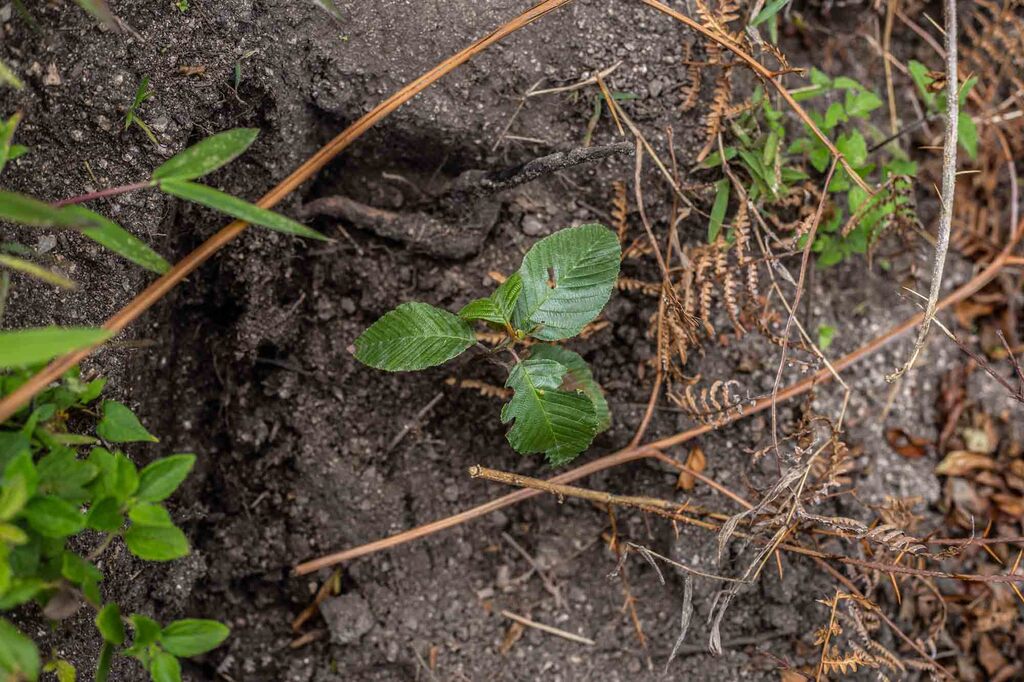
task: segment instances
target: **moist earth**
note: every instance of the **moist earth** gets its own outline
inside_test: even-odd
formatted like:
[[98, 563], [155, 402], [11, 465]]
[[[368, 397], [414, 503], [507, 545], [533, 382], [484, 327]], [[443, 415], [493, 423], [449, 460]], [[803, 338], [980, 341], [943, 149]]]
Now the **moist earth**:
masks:
[[[363, 222], [319, 216], [311, 223], [336, 240], [326, 245], [250, 228], [84, 366], [111, 379], [112, 395], [130, 403], [161, 444], [128, 449], [139, 464], [172, 452], [196, 452], [199, 464], [171, 507], [195, 548], [189, 558], [166, 565], [142, 564], [116, 544], [104, 559], [106, 596], [163, 621], [186, 616], [222, 619], [234, 632], [225, 645], [185, 668], [188, 680], [658, 680], [678, 633], [683, 582], [633, 557], [625, 567], [648, 648], [640, 647], [606, 540], [609, 517], [586, 503], [539, 497], [443, 533], [351, 562], [342, 569], [339, 590], [304, 627], [314, 640], [293, 650], [291, 624], [331, 571], [294, 578], [294, 564], [451, 515], [508, 491], [466, 475], [473, 463], [538, 476], [548, 475], [540, 458], [521, 457], [508, 448], [498, 416], [501, 401], [445, 384], [452, 375], [502, 384], [497, 369], [472, 360], [415, 374], [386, 374], [358, 365], [348, 349], [362, 329], [399, 302], [416, 299], [453, 310], [495, 286], [491, 273], [511, 273], [532, 241], [568, 224], [610, 220], [612, 182], [633, 180], [633, 156], [616, 156], [554, 173], [471, 206], [476, 220], [465, 226], [436, 206], [439, 193], [466, 171], [497, 171], [582, 144], [596, 90], [523, 98], [528, 89], [568, 85], [621, 61], [608, 84], [636, 96], [627, 111], [662, 154], [670, 125], [681, 169], [689, 168], [703, 141], [702, 107], [679, 114], [685, 47], [694, 37], [668, 19], [636, 3], [579, 1], [542, 19], [471, 61], [387, 118], [279, 207], [290, 215], [319, 198], [341, 196], [399, 217], [385, 232]], [[98, 28], [72, 2], [28, 3], [31, 20], [0, 2], [0, 57], [25, 77], [25, 90], [0, 92], [1, 113], [24, 112], [17, 139], [32, 150], [5, 171], [5, 186], [49, 200], [139, 180], [171, 154], [213, 132], [245, 125], [262, 130], [252, 150], [208, 182], [252, 201], [326, 141], [399, 87], [526, 8], [524, 1], [338, 2], [340, 20], [297, 0], [191, 0], [187, 12], [168, 1], [111, 2], [127, 28], [119, 32]], [[788, 556], [736, 599], [722, 624], [723, 656], [706, 654], [712, 586], [697, 582], [694, 622], [670, 677], [695, 680], [778, 679], [777, 658], [797, 660], [813, 651], [813, 630], [828, 619], [817, 599], [834, 592], [834, 580], [811, 563]], [[6, 325], [101, 323], [147, 283], [149, 276], [71, 233], [9, 232], [82, 285], [76, 292], [58, 293], [15, 276]], [[652, 380], [648, 323], [658, 303], [639, 292], [617, 292], [603, 316], [611, 324], [571, 346], [590, 361], [613, 406], [614, 424], [583, 457], [587, 461], [626, 445], [640, 422]], [[898, 344], [852, 369], [847, 441], [863, 447], [862, 503], [897, 494], [939, 498], [931, 461], [901, 459], [884, 443], [879, 415], [888, 397], [883, 375], [898, 365], [908, 346]], [[915, 311], [908, 301], [894, 301], [890, 276], [855, 259], [814, 276], [806, 325], [837, 326], [834, 353], [847, 352]], [[103, 201], [97, 206], [175, 261], [226, 222], [213, 213], [145, 192]], [[707, 474], [745, 494], [772, 481], [773, 463], [750, 464], [771, 426], [757, 415], [698, 440], [708, 457]], [[707, 379], [737, 378], [752, 398], [771, 391], [778, 351], [752, 335], [694, 357], [689, 369]], [[721, 570], [710, 534], [620, 509], [618, 535], [706, 570]], [[794, 39], [786, 50], [791, 61], [876, 82], [882, 66], [852, 36], [866, 12], [826, 17], [807, 7], [821, 37], [834, 25], [847, 26], [827, 56]], [[938, 377], [960, 358], [937, 341], [896, 394], [887, 424], [915, 429], [933, 423]], [[734, 514], [732, 503], [699, 484], [691, 497], [675, 490], [676, 474], [642, 461], [592, 476], [583, 483], [594, 489], [688, 499]], [[98, 649], [86, 612], [60, 624], [49, 641], [84, 671], [93, 666]], [[592, 639], [589, 647], [530, 628], [503, 654], [510, 623], [503, 609]], [[155, 147], [137, 128], [123, 129], [124, 110], [147, 75], [156, 94], [140, 111], [161, 143]], [[663, 234], [671, 194], [647, 171], [647, 211]], [[648, 435], [666, 436], [693, 425], [686, 416], [667, 408], [656, 411]], [[842, 396], [829, 384], [816, 390], [818, 410], [835, 414]], [[603, 114], [594, 133], [594, 144], [619, 142], [613, 121]], [[679, 227], [684, 243], [703, 239], [705, 224], [696, 216]], [[555, 587], [554, 595], [508, 538], [522, 546]], [[626, 263], [632, 277], [656, 279], [651, 263]], [[115, 680], [144, 679], [137, 665], [121, 662]], [[955, 263], [948, 285], [965, 280], [970, 268]], [[844, 501], [835, 510], [856, 516], [865, 509]], [[796, 412], [785, 404], [779, 421], [791, 424]], [[783, 382], [800, 377], [801, 365], [792, 365]], [[712, 191], [693, 178], [703, 202]], [[633, 214], [631, 238], [643, 229]]]

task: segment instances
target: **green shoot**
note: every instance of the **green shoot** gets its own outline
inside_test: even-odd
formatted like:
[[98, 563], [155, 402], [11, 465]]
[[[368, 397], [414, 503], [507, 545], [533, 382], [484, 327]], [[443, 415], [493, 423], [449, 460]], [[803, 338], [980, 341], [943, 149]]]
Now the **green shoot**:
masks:
[[159, 147], [159, 142], [149, 126], [144, 122], [139, 113], [139, 109], [145, 101], [151, 98], [154, 94], [150, 87], [149, 77], [145, 76], [141, 81], [135, 93], [133, 100], [126, 113], [125, 122], [125, 130], [127, 130], [134, 124], [144, 133], [154, 146]]
[[520, 453], [545, 453], [552, 466], [568, 463], [586, 449], [597, 434], [610, 426], [610, 412], [601, 390], [584, 360], [571, 350], [548, 343], [532, 345], [522, 351], [528, 354], [524, 360], [513, 348], [528, 336], [547, 343], [572, 338], [599, 315], [612, 294], [618, 274], [621, 254], [616, 234], [602, 225], [590, 224], [561, 230], [537, 242], [526, 254], [520, 268], [488, 297], [470, 302], [457, 315], [424, 303], [408, 302], [385, 314], [357, 338], [354, 345], [356, 359], [369, 366], [388, 371], [412, 371], [440, 365], [456, 357], [477, 343], [471, 322], [481, 322], [507, 336], [498, 348], [509, 352], [514, 360], [505, 386], [514, 390], [512, 399], [502, 407], [501, 420], [512, 425], [507, 434], [508, 442]]
[[2, 61], [0, 61], [0, 82], [19, 90], [24, 88], [24, 84], [18, 77], [11, 68]]

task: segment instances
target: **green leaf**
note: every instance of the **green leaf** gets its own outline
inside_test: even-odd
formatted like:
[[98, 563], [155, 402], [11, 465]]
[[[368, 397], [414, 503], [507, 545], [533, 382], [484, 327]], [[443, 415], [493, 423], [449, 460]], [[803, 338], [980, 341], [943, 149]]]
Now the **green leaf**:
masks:
[[719, 236], [728, 205], [731, 187], [730, 179], [723, 179], [715, 182], [716, 193], [709, 220], [707, 238], [708, 243], [714, 243]]
[[967, 112], [959, 111], [957, 120], [958, 138], [961, 145], [972, 160], [976, 160], [977, 156], [978, 137], [978, 133], [976, 125], [971, 116]]
[[0, 672], [6, 673], [8, 680], [18, 680], [23, 677], [33, 681], [38, 679], [41, 664], [37, 648], [34, 643], [7, 620], [0, 618]]
[[12, 518], [22, 510], [32, 493], [29, 488], [28, 482], [23, 475], [20, 474], [5, 478], [0, 494], [0, 520], [6, 521]]
[[[697, 165], [697, 168], [702, 169], [709, 169], [723, 165], [720, 151], [715, 151], [708, 156], [704, 161]], [[734, 147], [728, 146], [724, 148], [726, 161], [732, 160], [737, 154], [737, 149]]]
[[247, 128], [238, 128], [211, 135], [174, 156], [156, 169], [152, 175], [152, 180], [159, 181], [168, 179], [183, 180], [193, 180], [216, 170], [231, 162], [243, 153], [252, 145], [259, 133], [259, 129]]
[[0, 523], [0, 542], [10, 545], [20, 545], [28, 542], [28, 535], [19, 527], [9, 523]]
[[831, 86], [836, 89], [849, 90], [864, 90], [863, 86], [856, 80], [845, 76], [839, 76], [834, 79]]
[[103, 578], [103, 574], [90, 562], [74, 553], [69, 551], [64, 551], [62, 558], [61, 575], [74, 584], [79, 585], [89, 582], [100, 582]]
[[95, 622], [98, 629], [104, 641], [114, 645], [119, 646], [125, 641], [125, 632], [120, 610], [116, 603], [110, 602], [101, 609], [96, 617]]
[[134, 413], [122, 403], [106, 399], [102, 404], [102, 417], [96, 428], [96, 433], [106, 441], [117, 443], [140, 442], [159, 442], [157, 438], [152, 435], [143, 427]]
[[170, 269], [170, 264], [144, 242], [140, 240], [116, 223], [95, 212], [78, 205], [63, 207], [62, 213], [75, 217], [83, 221], [89, 221], [95, 226], [82, 229], [82, 234], [124, 258], [140, 266], [158, 274], [163, 274]]
[[150, 561], [167, 561], [177, 559], [189, 554], [189, 543], [181, 530], [173, 526], [154, 526], [132, 525], [125, 535], [125, 541], [130, 551], [139, 558]]
[[41, 491], [59, 496], [70, 502], [81, 504], [90, 498], [85, 488], [99, 473], [98, 467], [90, 462], [78, 460], [75, 450], [65, 447], [58, 447], [38, 461], [37, 468], [39, 479], [39, 487]]
[[516, 303], [522, 290], [522, 278], [519, 273], [515, 273], [508, 278], [487, 298], [476, 299], [468, 304], [457, 314], [466, 321], [482, 320], [505, 326], [511, 326]]
[[582, 390], [594, 405], [597, 422], [597, 434], [604, 431], [611, 426], [611, 413], [602, 388], [594, 379], [591, 369], [584, 359], [577, 353], [566, 348], [549, 344], [538, 344], [531, 347], [530, 358], [552, 360], [566, 367], [568, 371], [563, 380], [561, 389], [569, 391]]
[[97, 663], [97, 669], [95, 677], [95, 682], [108, 682], [110, 672], [112, 665], [114, 653], [114, 647], [108, 642], [104, 642], [101, 648]]
[[581, 226], [564, 229], [540, 240], [528, 251], [519, 270], [523, 280], [523, 289], [516, 306], [514, 327], [531, 331], [531, 335], [542, 340], [557, 340], [574, 336], [599, 314], [611, 296], [619, 272], [621, 252], [616, 234], [601, 224], [587, 224]]
[[129, 519], [135, 524], [143, 526], [162, 527], [173, 527], [173, 522], [168, 511], [162, 506], [158, 504], [148, 503], [138, 503], [129, 510]]
[[74, 666], [67, 661], [62, 659], [57, 659], [46, 663], [43, 667], [43, 672], [54, 673], [57, 682], [76, 682], [77, 676], [77, 672]]
[[835, 128], [838, 123], [848, 121], [847, 113], [843, 105], [838, 102], [833, 102], [826, 111], [822, 125], [823, 129], [830, 131]]
[[10, 586], [0, 599], [0, 609], [5, 610], [14, 608], [28, 602], [41, 592], [49, 587], [46, 583], [38, 578], [17, 578], [13, 579]]
[[143, 651], [156, 642], [160, 635], [161, 627], [158, 622], [146, 616], [138, 614], [132, 614], [129, 618], [134, 630], [132, 645], [129, 649], [124, 652], [127, 655], [134, 655]]
[[231, 195], [204, 185], [176, 179], [165, 179], [158, 184], [161, 190], [176, 197], [212, 208], [249, 223], [289, 234], [326, 241], [326, 237], [315, 230], [282, 215], [262, 208]]
[[178, 659], [174, 656], [166, 652], [160, 652], [152, 658], [149, 664], [149, 672], [153, 682], [181, 682], [181, 667]]
[[86, 524], [88, 528], [95, 530], [106, 532], [114, 532], [120, 529], [123, 523], [123, 518], [120, 511], [120, 504], [116, 498], [112, 497], [105, 497], [92, 506], [89, 511], [86, 518]]
[[13, 331], [0, 332], [0, 367], [7, 368], [39, 364], [76, 350], [98, 344], [110, 337], [110, 333], [102, 329], [75, 327], [55, 327], [51, 326]]
[[835, 143], [836, 148], [845, 156], [850, 165], [856, 168], [863, 165], [867, 159], [867, 145], [865, 140], [859, 131], [854, 130], [840, 136]]
[[853, 91], [847, 91], [845, 98], [845, 107], [847, 115], [853, 117], [865, 118], [874, 110], [882, 106], [883, 103], [879, 96], [873, 92], [866, 90], [857, 92]]
[[141, 471], [139, 485], [136, 495], [141, 501], [158, 502], [167, 498], [178, 488], [188, 475], [194, 465], [196, 458], [194, 454], [179, 454], [157, 460], [148, 465]]
[[94, 221], [56, 207], [25, 195], [0, 190], [0, 219], [35, 227], [85, 228], [97, 225]]
[[406, 302], [382, 316], [360, 335], [355, 342], [355, 358], [366, 365], [388, 371], [405, 371], [418, 370], [442, 364], [462, 353], [477, 341], [472, 329], [466, 321], [451, 313], [424, 303], [416, 302]]
[[185, 619], [172, 622], [161, 631], [159, 642], [165, 650], [179, 657], [193, 657], [207, 652], [219, 646], [230, 634], [229, 628], [215, 620], [197, 619]]
[[512, 399], [502, 407], [501, 416], [502, 423], [515, 422], [507, 434], [507, 439], [514, 449], [523, 454], [544, 452], [552, 465], [559, 465], [570, 461], [589, 446], [597, 431], [597, 418], [593, 402], [585, 394], [564, 392], [559, 389], [568, 368], [555, 361], [544, 359], [529, 359], [514, 365], [505, 386], [515, 390]]
[[819, 325], [818, 330], [818, 346], [823, 351], [828, 349], [832, 342], [836, 331], [835, 327], [828, 325]]
[[776, 16], [779, 12], [790, 0], [769, 0], [758, 14], [754, 17], [749, 26], [756, 27], [772, 18]]
[[36, 496], [29, 501], [21, 513], [32, 528], [45, 537], [62, 538], [76, 534], [85, 528], [85, 519], [76, 506], [58, 497], [52, 496]]
[[930, 92], [928, 87], [935, 80], [928, 75], [929, 69], [923, 64], [915, 60], [910, 60], [907, 65], [908, 70], [914, 83], [921, 97], [929, 111], [936, 111], [938, 108], [936, 93]]
[[18, 90], [22, 89], [24, 86], [23, 82], [18, 78], [11, 68], [6, 65], [3, 61], [0, 61], [0, 83], [5, 83]]
[[[7, 163], [18, 155], [17, 151], [12, 144], [13, 137], [16, 129], [21, 119], [21, 113], [19, 112], [11, 116], [6, 123], [0, 123], [0, 173], [2, 173]], [[2, 62], [0, 62], [0, 68], [2, 68]]]

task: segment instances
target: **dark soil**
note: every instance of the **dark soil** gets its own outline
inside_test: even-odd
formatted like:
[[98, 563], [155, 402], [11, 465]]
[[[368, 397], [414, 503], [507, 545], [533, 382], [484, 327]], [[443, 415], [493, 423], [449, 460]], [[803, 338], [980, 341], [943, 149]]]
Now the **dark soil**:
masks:
[[[503, 378], [485, 363], [470, 362], [415, 374], [389, 375], [357, 365], [347, 349], [359, 332], [390, 307], [414, 298], [454, 310], [493, 287], [489, 272], [511, 273], [532, 241], [567, 224], [607, 220], [612, 181], [632, 179], [632, 158], [619, 157], [557, 173], [491, 199], [476, 230], [467, 235], [454, 226], [427, 241], [415, 228], [434, 191], [467, 170], [496, 170], [581, 144], [594, 92], [532, 98], [519, 110], [521, 94], [543, 78], [545, 86], [568, 84], [621, 59], [612, 87], [638, 95], [628, 111], [661, 149], [670, 124], [684, 169], [702, 144], [701, 107], [682, 117], [677, 112], [687, 34], [664, 17], [634, 4], [579, 0], [488, 51], [389, 117], [280, 208], [288, 213], [317, 198], [339, 194], [410, 216], [407, 231], [383, 234], [324, 217], [312, 224], [338, 240], [325, 246], [251, 229], [132, 327], [124, 340], [89, 361], [162, 439], [160, 446], [130, 449], [140, 463], [169, 452], [196, 451], [200, 462], [172, 509], [195, 545], [192, 557], [167, 565], [142, 565], [116, 546], [106, 560], [107, 594], [129, 609], [167, 620], [187, 615], [222, 619], [234, 629], [227, 644], [185, 670], [191, 680], [658, 680], [677, 633], [682, 583], [670, 576], [667, 586], [638, 558], [627, 566], [650, 651], [639, 648], [606, 542], [607, 516], [587, 505], [541, 497], [464, 526], [344, 566], [341, 595], [306, 627], [334, 631], [295, 651], [290, 623], [330, 573], [292, 578], [294, 564], [453, 514], [507, 491], [466, 476], [472, 463], [544, 476], [542, 461], [511, 452], [498, 419], [499, 401], [446, 386], [453, 372], [499, 384]], [[193, 0], [184, 14], [170, 2], [112, 2], [132, 33], [100, 31], [71, 3], [38, 3], [30, 23], [0, 2], [0, 57], [26, 76], [24, 92], [0, 91], [0, 114], [24, 110], [19, 139], [33, 150], [5, 172], [4, 183], [48, 200], [139, 179], [170, 154], [216, 130], [255, 126], [263, 132], [252, 151], [209, 182], [253, 200], [326, 140], [397, 88], [526, 7], [511, 0], [459, 0], [451, 2], [341, 1], [338, 23], [310, 4], [291, 0]], [[828, 615], [814, 600], [832, 593], [835, 581], [808, 562], [787, 558], [781, 579], [774, 567], [737, 600], [723, 623], [724, 656], [686, 650], [670, 669], [677, 680], [777, 679], [775, 656], [800, 660]], [[146, 283], [148, 277], [73, 235], [17, 234], [83, 284], [79, 292], [58, 295], [16, 278], [9, 323], [100, 323]], [[653, 349], [646, 328], [657, 301], [637, 293], [620, 293], [605, 311], [611, 326], [572, 346], [590, 361], [611, 402], [615, 423], [583, 457], [594, 458], [627, 444], [641, 418], [651, 379], [637, 376]], [[882, 377], [902, 359], [906, 346], [874, 356], [849, 374], [855, 392], [847, 421], [850, 442], [865, 447], [861, 499], [871, 503], [893, 494], [939, 497], [933, 461], [902, 459], [886, 446], [878, 418], [888, 390]], [[891, 278], [853, 261], [815, 277], [809, 323], [836, 324], [835, 354], [848, 351], [914, 311], [907, 302], [893, 303]], [[99, 206], [171, 259], [180, 258], [224, 223], [219, 216], [150, 194], [138, 193]], [[766, 417], [756, 417], [702, 439], [710, 475], [740, 490], [772, 480], [773, 464], [750, 465], [748, 452], [764, 445]], [[704, 378], [738, 377], [752, 396], [770, 391], [778, 355], [754, 336], [691, 361]], [[920, 433], [933, 423], [937, 377], [959, 357], [939, 341], [896, 395], [889, 421]], [[717, 570], [711, 536], [621, 511], [619, 535], [709, 570]], [[587, 479], [588, 488], [671, 497], [676, 475], [639, 462]], [[790, 60], [870, 80], [881, 70], [850, 37], [824, 57], [793, 41]], [[510, 625], [503, 608], [591, 638], [592, 648], [528, 629], [506, 657], [498, 649]], [[144, 75], [158, 94], [141, 109], [163, 145], [156, 150], [138, 130], [123, 131], [124, 109]], [[58, 632], [59, 647], [87, 670], [97, 650], [84, 613]], [[687, 643], [706, 644], [710, 587], [695, 594], [697, 614]], [[555, 599], [503, 534], [513, 537], [554, 577], [561, 599]], [[664, 436], [692, 425], [682, 414], [659, 409], [649, 433]], [[444, 396], [393, 450], [387, 446], [438, 392]], [[829, 386], [818, 391], [819, 411], [836, 410], [840, 394]], [[669, 194], [649, 190], [649, 214], [664, 217]], [[604, 116], [594, 137], [597, 145], [616, 141], [614, 125]], [[698, 485], [694, 500], [731, 511], [727, 502]], [[705, 228], [698, 218], [682, 226], [681, 239], [701, 239]], [[143, 679], [138, 668], [126, 664], [117, 680]], [[631, 265], [633, 277], [653, 277], [651, 266]], [[205, 73], [184, 76], [180, 67], [200, 65]], [[820, 38], [828, 22], [811, 11]], [[969, 273], [954, 266], [950, 287]], [[436, 671], [424, 664], [437, 646]]]

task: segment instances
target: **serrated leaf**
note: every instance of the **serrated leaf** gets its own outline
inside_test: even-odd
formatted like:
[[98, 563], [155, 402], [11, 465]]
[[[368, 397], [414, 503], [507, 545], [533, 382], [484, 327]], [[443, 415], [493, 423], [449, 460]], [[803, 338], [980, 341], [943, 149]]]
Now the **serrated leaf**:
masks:
[[468, 321], [482, 320], [505, 326], [511, 326], [516, 304], [522, 290], [522, 276], [517, 272], [510, 276], [494, 291], [490, 297], [474, 300], [468, 304], [459, 312], [459, 316]]
[[140, 480], [136, 495], [141, 501], [158, 502], [170, 496], [180, 485], [188, 475], [197, 459], [193, 454], [179, 454], [157, 460], [146, 466], [140, 473]]
[[108, 338], [110, 333], [102, 329], [75, 327], [42, 327], [14, 331], [0, 332], [0, 367], [7, 368], [39, 364], [70, 352], [97, 344]]
[[189, 552], [189, 544], [184, 534], [179, 528], [172, 526], [154, 526], [132, 525], [125, 535], [125, 541], [129, 549], [135, 556], [148, 561], [169, 561], [186, 556]]
[[149, 671], [152, 682], [181, 682], [181, 668], [180, 663], [174, 655], [164, 652], [160, 652], [153, 657], [149, 664]]
[[34, 681], [38, 679], [41, 664], [37, 648], [34, 643], [7, 620], [0, 618], [0, 672], [6, 673], [5, 679], [16, 680], [23, 678]]
[[162, 630], [159, 640], [165, 650], [179, 657], [191, 657], [203, 654], [219, 646], [230, 634], [229, 628], [217, 621], [204, 619], [185, 619], [172, 622]]
[[52, 496], [38, 496], [31, 499], [22, 510], [21, 514], [33, 529], [45, 537], [54, 538], [63, 538], [76, 534], [85, 528], [85, 518], [74, 505], [58, 497]]
[[83, 222], [91, 222], [94, 226], [81, 229], [81, 233], [107, 249], [140, 266], [158, 274], [164, 274], [170, 267], [169, 263], [144, 242], [133, 235], [116, 223], [97, 213], [78, 205], [71, 205], [60, 209], [62, 213], [76, 217]]
[[222, 212], [251, 224], [268, 228], [277, 231], [298, 236], [327, 241], [324, 235], [296, 221], [205, 185], [174, 179], [167, 179], [160, 182], [159, 186], [162, 191], [182, 199], [203, 205]]
[[720, 232], [725, 216], [728, 204], [730, 192], [730, 183], [729, 179], [722, 179], [715, 183], [716, 189], [716, 193], [709, 220], [707, 238], [708, 243], [714, 243]]
[[105, 605], [99, 612], [95, 620], [96, 625], [104, 641], [119, 646], [125, 641], [125, 632], [120, 610], [116, 603], [111, 602]]
[[501, 417], [502, 423], [515, 422], [506, 435], [513, 448], [524, 454], [544, 452], [552, 465], [559, 465], [570, 461], [589, 446], [597, 431], [597, 419], [594, 404], [585, 394], [559, 390], [568, 368], [553, 360], [543, 359], [528, 359], [514, 365], [505, 386], [514, 390], [513, 398], [502, 407]]
[[158, 442], [157, 438], [148, 432], [142, 425], [135, 414], [123, 404], [113, 400], [105, 400], [102, 404], [102, 417], [96, 428], [96, 433], [106, 441], [117, 443], [140, 442]]
[[259, 133], [259, 129], [247, 128], [236, 128], [210, 136], [191, 146], [174, 156], [156, 169], [152, 175], [152, 180], [157, 181], [168, 179], [191, 180], [201, 177], [218, 169], [229, 163], [246, 151], [254, 142]]
[[408, 302], [400, 305], [380, 318], [355, 340], [355, 356], [357, 360], [372, 367], [388, 371], [407, 371], [418, 370], [442, 364], [462, 353], [477, 341], [472, 329], [466, 321], [447, 311], [419, 302]]
[[552, 360], [566, 367], [568, 371], [563, 380], [561, 389], [571, 391], [578, 389], [584, 392], [594, 405], [597, 422], [597, 434], [604, 431], [611, 426], [611, 413], [602, 388], [594, 378], [590, 367], [584, 359], [577, 353], [564, 347], [547, 344], [537, 344], [531, 347], [530, 358]]
[[522, 292], [517, 303], [514, 318], [516, 329], [530, 330], [532, 336], [545, 340], [557, 340], [574, 336], [599, 314], [611, 296], [620, 267], [620, 246], [615, 232], [600, 224], [588, 224], [559, 231], [537, 242], [527, 253], [519, 270], [523, 280]]

